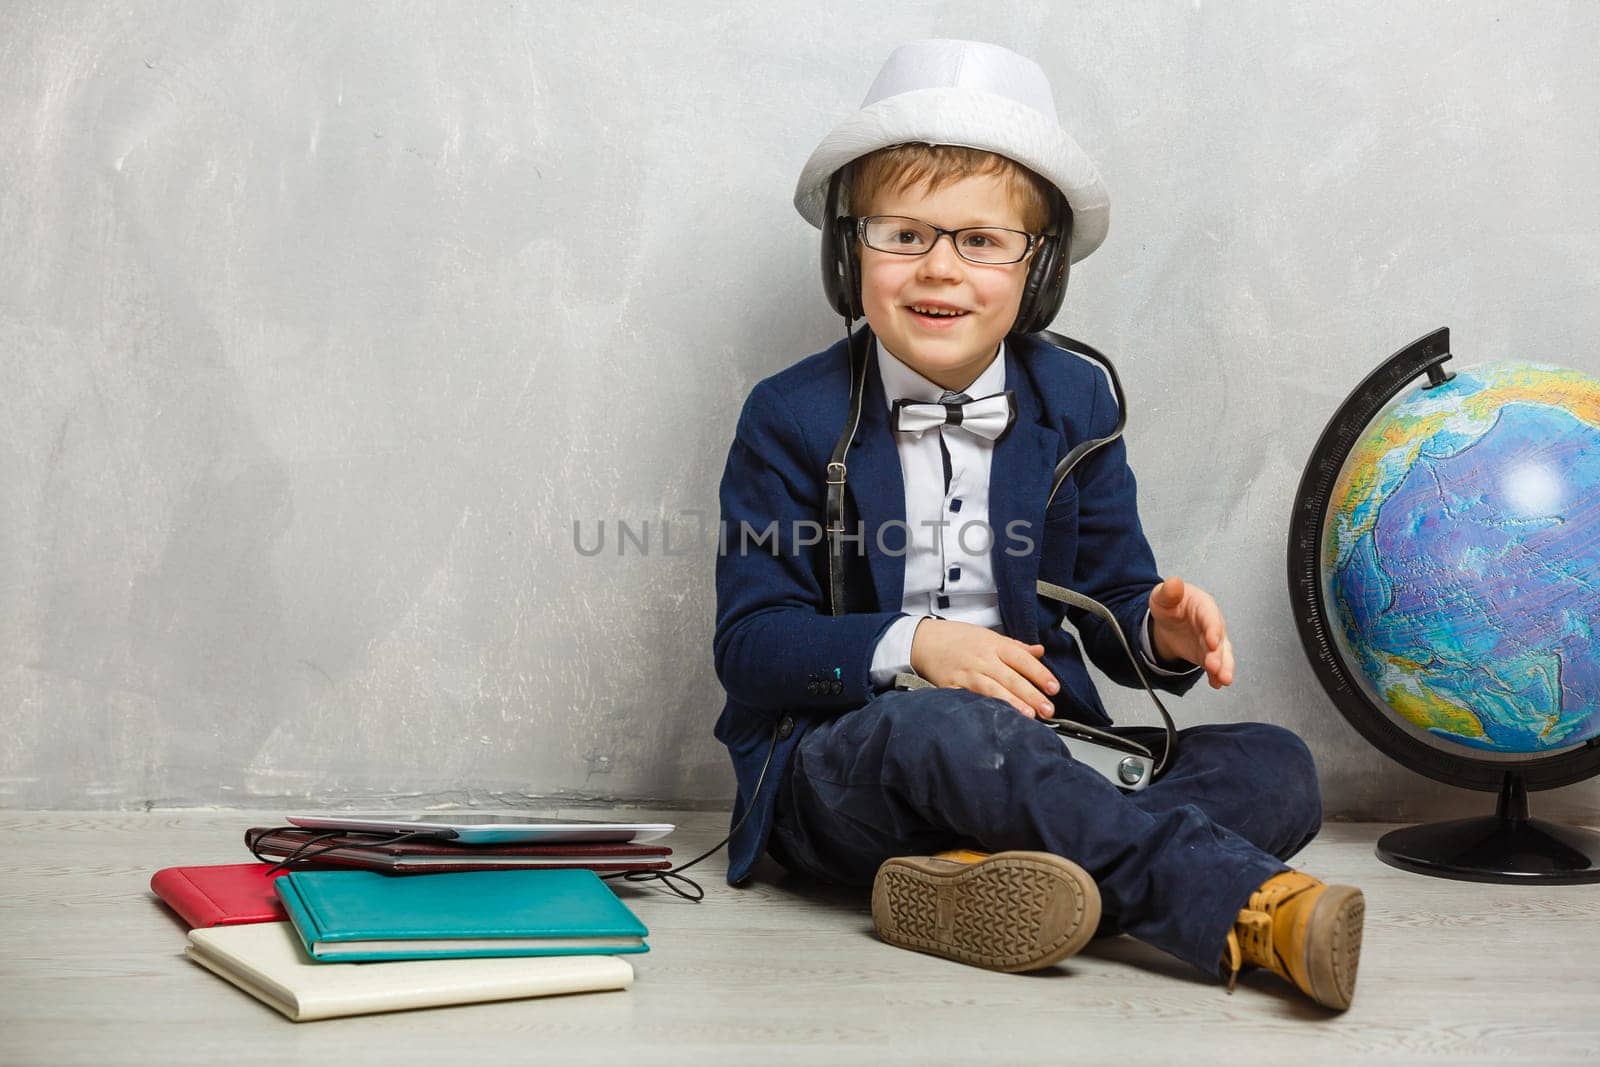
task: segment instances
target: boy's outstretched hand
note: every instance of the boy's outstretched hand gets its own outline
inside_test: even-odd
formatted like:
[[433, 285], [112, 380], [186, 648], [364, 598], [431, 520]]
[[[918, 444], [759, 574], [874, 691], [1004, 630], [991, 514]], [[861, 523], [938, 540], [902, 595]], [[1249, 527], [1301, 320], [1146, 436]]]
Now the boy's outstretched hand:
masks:
[[1043, 663], [1044, 645], [1028, 645], [984, 627], [955, 620], [924, 618], [915, 628], [911, 653], [912, 668], [922, 677], [938, 686], [960, 688], [1005, 700], [1027, 717], [1050, 718], [1055, 709], [1047, 695], [1059, 692], [1059, 682]]
[[1151, 591], [1150, 603], [1154, 651], [1160, 659], [1185, 661], [1204, 666], [1211, 688], [1218, 689], [1230, 685], [1234, 676], [1234, 657], [1223, 616], [1213, 597], [1197, 586], [1186, 583], [1180, 577], [1172, 576]]

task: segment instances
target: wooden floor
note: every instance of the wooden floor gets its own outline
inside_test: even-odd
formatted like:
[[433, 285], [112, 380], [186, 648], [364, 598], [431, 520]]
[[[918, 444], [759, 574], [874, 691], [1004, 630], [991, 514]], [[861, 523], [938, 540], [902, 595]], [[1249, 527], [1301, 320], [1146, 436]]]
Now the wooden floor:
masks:
[[[1003, 976], [896, 949], [875, 940], [862, 896], [803, 884], [764, 867], [772, 881], [739, 891], [724, 885], [722, 852], [694, 869], [708, 896], [696, 905], [654, 889], [624, 887], [619, 892], [651, 929], [651, 953], [633, 958], [637, 976], [632, 990], [293, 1024], [183, 958], [184, 928], [148, 891], [149, 875], [161, 866], [249, 861], [240, 840], [244, 826], [274, 822], [277, 814], [160, 812], [138, 815], [0, 813], [0, 1064], [338, 1064], [665, 1063], [820, 1064], [914, 1062], [1133, 1064], [1193, 1063], [1592, 1063], [1600, 1059], [1600, 887], [1497, 887], [1410, 876], [1377, 862], [1372, 847], [1383, 825], [1333, 824], [1295, 862], [1320, 877], [1361, 885], [1369, 900], [1366, 939], [1356, 1004], [1342, 1017], [1323, 1013], [1268, 974], [1249, 974], [1235, 993], [1127, 937], [1097, 943], [1068, 963], [1033, 975]], [[722, 815], [628, 810], [625, 816], [678, 822], [670, 843], [684, 860], [721, 838]], [[594, 810], [544, 814], [596, 818]]]

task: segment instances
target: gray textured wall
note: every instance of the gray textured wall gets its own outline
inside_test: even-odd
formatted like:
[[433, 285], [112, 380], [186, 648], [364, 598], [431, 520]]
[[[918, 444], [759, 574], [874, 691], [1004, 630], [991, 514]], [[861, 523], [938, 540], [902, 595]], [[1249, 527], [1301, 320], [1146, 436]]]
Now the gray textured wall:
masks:
[[[1323, 420], [1376, 360], [1437, 324], [1452, 326], [1458, 360], [1536, 356], [1600, 374], [1600, 5], [1589, 3], [1049, 3], [721, 4], [83, 3], [7, 0], [0, 21], [0, 806], [63, 808], [201, 804], [396, 805], [596, 798], [725, 804], [732, 780], [709, 730], [722, 697], [711, 667], [711, 553], [662, 554], [659, 521], [709, 509], [741, 401], [752, 383], [839, 335], [816, 285], [815, 238], [788, 202], [799, 166], [828, 125], [854, 106], [892, 45], [917, 36], [981, 36], [1035, 55], [1051, 74], [1064, 118], [1103, 169], [1115, 205], [1109, 243], [1077, 270], [1059, 327], [1121, 358], [1146, 525], [1164, 567], [1209, 587], [1229, 611], [1242, 669], [1232, 692], [1197, 691], [1180, 705], [1184, 721], [1256, 717], [1299, 728], [1321, 758], [1330, 812], [1395, 817], [1486, 805], [1392, 766], [1346, 726], [1316, 685], [1292, 630], [1282, 562], [1292, 491]], [[652, 520], [653, 551], [585, 558], [573, 549], [572, 521]], [[1597, 813], [1600, 782], [1541, 797], [1541, 812]], [[1118, 692], [1114, 707], [1142, 719], [1142, 696]]]

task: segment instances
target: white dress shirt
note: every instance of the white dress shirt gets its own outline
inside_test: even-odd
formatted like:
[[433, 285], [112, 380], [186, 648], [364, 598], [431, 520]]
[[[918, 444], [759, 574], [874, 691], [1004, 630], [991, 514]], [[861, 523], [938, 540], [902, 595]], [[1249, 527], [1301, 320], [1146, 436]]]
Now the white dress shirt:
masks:
[[[990, 471], [995, 442], [952, 425], [922, 431], [894, 432], [902, 472], [908, 533], [902, 604], [903, 617], [890, 625], [876, 644], [869, 677], [875, 690], [889, 687], [897, 673], [911, 671], [911, 648], [916, 628], [924, 617], [945, 618], [1002, 630], [987, 527]], [[890, 411], [897, 399], [937, 403], [946, 390], [900, 361], [874, 339], [875, 354]], [[1005, 349], [1003, 341], [989, 365], [962, 392], [975, 399], [1005, 390]], [[1155, 663], [1149, 644], [1149, 611], [1136, 643], [1148, 670], [1168, 676], [1190, 672], [1166, 670]], [[949, 452], [951, 473], [948, 489], [944, 489], [944, 470], [940, 440]]]

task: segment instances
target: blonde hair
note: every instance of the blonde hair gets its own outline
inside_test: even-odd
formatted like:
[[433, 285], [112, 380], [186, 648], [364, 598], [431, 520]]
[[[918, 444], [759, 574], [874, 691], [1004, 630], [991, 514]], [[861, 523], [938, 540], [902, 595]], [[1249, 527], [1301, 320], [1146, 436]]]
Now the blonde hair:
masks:
[[877, 150], [848, 164], [843, 175], [841, 197], [846, 213], [856, 215], [874, 196], [885, 188], [901, 190], [921, 185], [928, 194], [967, 177], [996, 174], [1004, 181], [1008, 197], [1019, 212], [1025, 231], [1042, 233], [1050, 222], [1050, 186], [1036, 173], [1006, 157], [990, 152], [963, 146], [908, 143]]

